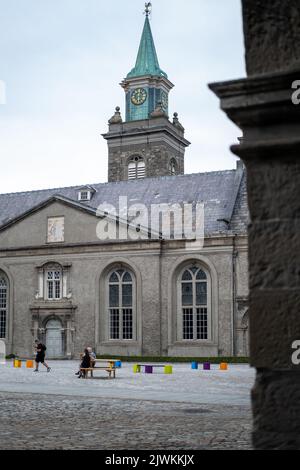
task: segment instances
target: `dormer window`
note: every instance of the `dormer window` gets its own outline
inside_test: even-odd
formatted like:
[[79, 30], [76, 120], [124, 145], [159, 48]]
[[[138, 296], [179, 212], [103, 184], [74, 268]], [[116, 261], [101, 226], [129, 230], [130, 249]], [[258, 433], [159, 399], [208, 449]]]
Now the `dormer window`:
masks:
[[130, 159], [128, 166], [128, 180], [145, 178], [146, 174], [146, 168], [145, 163], [142, 157], [136, 156]]
[[90, 194], [90, 192], [88, 191], [80, 191], [79, 196], [79, 200], [82, 201], [89, 201], [91, 199]]
[[78, 193], [78, 201], [85, 202], [87, 202], [91, 200], [93, 196], [96, 191], [94, 188], [88, 186], [86, 187], [79, 188]]

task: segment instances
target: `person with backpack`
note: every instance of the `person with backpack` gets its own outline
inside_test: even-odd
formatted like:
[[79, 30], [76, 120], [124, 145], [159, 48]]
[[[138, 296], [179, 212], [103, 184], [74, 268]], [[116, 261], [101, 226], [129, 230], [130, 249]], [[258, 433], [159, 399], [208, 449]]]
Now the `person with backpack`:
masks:
[[35, 340], [35, 344], [36, 356], [35, 361], [36, 367], [34, 371], [34, 372], [38, 372], [39, 367], [39, 363], [40, 363], [45, 367], [47, 368], [47, 372], [50, 372], [51, 369], [45, 361], [45, 355], [46, 349], [47, 349], [45, 345], [37, 340]]

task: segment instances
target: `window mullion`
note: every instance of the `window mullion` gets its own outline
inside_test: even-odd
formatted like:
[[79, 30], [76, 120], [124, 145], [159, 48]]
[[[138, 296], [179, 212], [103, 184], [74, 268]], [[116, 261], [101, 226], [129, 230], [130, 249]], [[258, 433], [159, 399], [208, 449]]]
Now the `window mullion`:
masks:
[[120, 278], [119, 287], [119, 339], [123, 340], [123, 300], [122, 293], [123, 295], [122, 288], [122, 281]]
[[197, 300], [196, 291], [196, 284], [195, 277], [193, 277], [193, 282], [192, 280], [193, 286], [193, 340], [197, 339], [197, 311], [196, 298]]

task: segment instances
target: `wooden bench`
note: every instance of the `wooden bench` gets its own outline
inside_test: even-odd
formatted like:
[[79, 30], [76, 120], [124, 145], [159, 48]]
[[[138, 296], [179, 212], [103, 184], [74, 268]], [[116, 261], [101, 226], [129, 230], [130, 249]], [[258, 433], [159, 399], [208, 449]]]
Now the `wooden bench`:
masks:
[[[116, 365], [115, 367], [116, 362], [120, 362], [120, 360], [118, 359], [94, 359], [93, 361], [92, 359], [93, 366], [88, 368], [80, 368], [80, 372], [82, 372], [84, 378], [88, 378], [88, 373], [90, 373], [90, 377], [93, 378], [93, 372], [96, 370], [104, 370], [109, 373], [109, 378], [115, 378], [116, 376]], [[98, 366], [97, 363], [103, 363], [103, 366], [101, 365]]]
[[104, 367], [96, 367], [84, 368], [80, 368], [80, 372], [84, 373], [83, 374], [83, 378], [88, 378], [88, 374], [90, 371], [90, 377], [93, 378], [94, 378], [93, 373], [95, 370], [104, 370], [109, 373], [109, 378], [115, 378], [115, 376], [116, 368], [114, 367], [102, 366]]

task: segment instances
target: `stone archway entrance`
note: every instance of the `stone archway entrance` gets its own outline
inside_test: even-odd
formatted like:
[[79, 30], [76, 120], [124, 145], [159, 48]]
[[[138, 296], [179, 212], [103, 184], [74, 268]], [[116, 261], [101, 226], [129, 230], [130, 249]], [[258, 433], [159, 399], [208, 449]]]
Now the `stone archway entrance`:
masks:
[[59, 358], [63, 356], [63, 347], [62, 328], [62, 324], [60, 320], [56, 319], [52, 319], [47, 322], [46, 327], [46, 338], [47, 356], [50, 358]]

